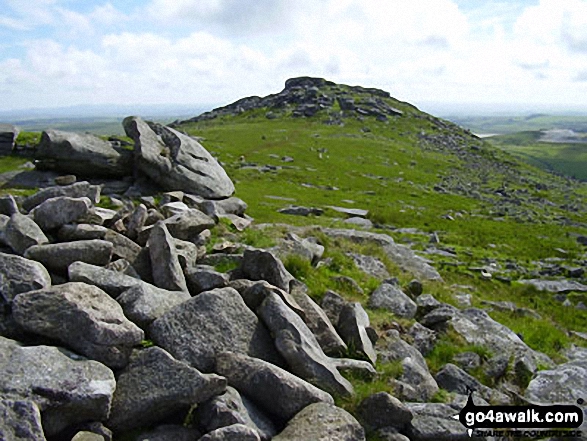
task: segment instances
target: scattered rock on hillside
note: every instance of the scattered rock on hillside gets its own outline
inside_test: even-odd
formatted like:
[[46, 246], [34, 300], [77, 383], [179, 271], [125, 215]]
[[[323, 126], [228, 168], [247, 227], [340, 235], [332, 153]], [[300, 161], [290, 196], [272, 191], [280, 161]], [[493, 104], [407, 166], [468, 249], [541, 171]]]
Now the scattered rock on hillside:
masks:
[[387, 427], [391, 427], [402, 430], [409, 424], [413, 417], [411, 411], [400, 401], [395, 397], [385, 392], [378, 392], [364, 399], [358, 406], [357, 411], [359, 417], [366, 427], [371, 430], [375, 430]]
[[111, 416], [107, 425], [116, 431], [124, 431], [139, 427], [144, 427], [163, 420], [170, 415], [186, 406], [204, 402], [212, 397], [224, 392], [226, 387], [226, 379], [215, 374], [202, 374], [196, 369], [174, 359], [169, 353], [158, 347], [151, 347], [135, 353], [126, 368], [118, 374], [116, 389], [113, 398]]
[[[95, 361], [82, 359], [74, 353], [54, 347], [42, 346], [22, 347], [15, 341], [0, 337], [0, 353], [4, 356], [0, 357], [0, 394], [6, 399], [25, 399], [34, 401], [41, 411], [44, 431], [47, 436], [56, 434], [70, 425], [87, 421], [103, 421], [107, 418], [116, 385], [113, 372], [101, 363]], [[47, 376], [49, 366], [52, 374]]]
[[202, 293], [174, 308], [152, 323], [149, 329], [151, 337], [155, 343], [170, 352], [175, 358], [186, 362], [204, 372], [212, 372], [217, 354], [229, 350], [246, 354], [280, 364], [280, 358], [265, 327], [245, 304], [238, 292], [231, 288], [222, 288]]
[[380, 260], [372, 256], [354, 253], [346, 253], [354, 262], [358, 269], [359, 269], [368, 275], [382, 280], [390, 278], [390, 275], [385, 266]]
[[69, 266], [73, 263], [79, 261], [94, 265], [105, 265], [109, 263], [112, 255], [113, 247], [112, 243], [107, 241], [96, 239], [71, 242], [49, 244], [35, 245], [28, 248], [25, 253], [26, 258], [40, 262], [50, 271], [60, 274], [66, 273]]
[[90, 199], [86, 197], [80, 198], [72, 198], [62, 197], [51, 198], [43, 202], [34, 208], [30, 213], [35, 221], [43, 231], [50, 231], [77, 220], [87, 215], [92, 207]]
[[359, 302], [346, 304], [341, 310], [337, 326], [337, 329], [346, 344], [359, 354], [363, 356], [374, 365], [377, 359], [377, 355], [373, 347], [373, 344], [369, 337], [367, 330], [370, 325], [369, 317]]
[[382, 283], [371, 295], [369, 301], [369, 306], [372, 308], [380, 308], [388, 310], [399, 317], [410, 319], [416, 315], [417, 305], [407, 295], [403, 293], [399, 287], [388, 283]]
[[37, 262], [18, 256], [0, 253], [0, 304], [10, 304], [14, 298], [19, 294], [30, 291], [47, 288], [51, 285], [51, 280], [49, 274], [43, 265]]
[[587, 285], [585, 285], [576, 281], [568, 280], [553, 280], [531, 279], [526, 280], [520, 280], [519, 282], [525, 284], [533, 286], [537, 289], [542, 291], [546, 291], [558, 293], [563, 293], [575, 291], [578, 292], [587, 292]]
[[279, 213], [290, 215], [304, 216], [306, 217], [311, 215], [318, 216], [323, 214], [324, 210], [315, 207], [311, 207], [295, 206], [294, 205], [284, 208], [278, 210]]
[[217, 355], [215, 371], [228, 379], [229, 384], [248, 397], [266, 412], [274, 417], [280, 422], [285, 422], [290, 420], [300, 411], [310, 404], [320, 402], [335, 404], [332, 396], [318, 388], [288, 372], [272, 364], [259, 359], [232, 352], [224, 352]]
[[277, 287], [287, 292], [290, 290], [289, 285], [294, 278], [285, 268], [282, 262], [275, 256], [271, 253], [263, 250], [245, 250], [243, 257], [241, 268], [242, 275], [251, 280], [264, 280]]
[[111, 143], [93, 135], [68, 132], [56, 130], [48, 130], [42, 133], [41, 141], [35, 152], [38, 170], [54, 170], [73, 174], [84, 177], [123, 177], [132, 174], [132, 152], [119, 147], [114, 147]]
[[20, 131], [17, 127], [10, 124], [0, 124], [0, 155], [7, 155], [11, 154], [14, 148], [16, 139]]
[[302, 440], [325, 441], [337, 440], [338, 441], [358, 441], [365, 440], [365, 433], [363, 428], [352, 415], [340, 408], [326, 403], [316, 403], [308, 406], [301, 411], [293, 418], [288, 423], [285, 429], [278, 435], [272, 439], [276, 441], [293, 441]]
[[68, 197], [75, 198], [88, 197], [93, 204], [100, 202], [101, 185], [92, 185], [86, 181], [82, 181], [66, 186], [53, 186], [43, 189], [28, 197], [23, 201], [22, 206], [24, 210], [29, 211], [38, 205], [49, 199], [57, 197]]
[[24, 254], [26, 250], [33, 246], [45, 244], [50, 242], [38, 225], [30, 218], [19, 213], [14, 213], [10, 218], [6, 225], [4, 232], [4, 239], [9, 247], [16, 253], [20, 255]]
[[154, 123], [148, 123], [137, 117], [129, 117], [122, 121], [126, 134], [135, 141], [135, 165], [142, 172], [165, 189], [172, 190], [181, 190], [211, 199], [218, 199], [230, 197], [234, 191], [234, 185], [224, 170], [212, 156], [194, 139], [171, 128]]

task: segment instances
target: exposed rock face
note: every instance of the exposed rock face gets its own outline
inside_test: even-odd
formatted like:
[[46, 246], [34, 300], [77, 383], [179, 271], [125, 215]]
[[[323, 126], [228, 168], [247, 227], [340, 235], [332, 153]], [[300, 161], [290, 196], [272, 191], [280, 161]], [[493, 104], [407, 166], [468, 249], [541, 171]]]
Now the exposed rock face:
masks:
[[372, 294], [369, 301], [369, 306], [372, 308], [382, 308], [388, 310], [399, 317], [411, 319], [416, 315], [417, 305], [407, 295], [403, 293], [399, 287], [388, 283], [382, 283]]
[[329, 394], [286, 371], [272, 364], [259, 359], [231, 352], [222, 352], [217, 357], [215, 371], [228, 379], [229, 384], [234, 387], [248, 397], [266, 412], [281, 422], [288, 421], [304, 408], [313, 403], [322, 402], [334, 404], [333, 398]]
[[276, 294], [270, 293], [257, 310], [260, 317], [274, 336], [277, 349], [286, 361], [293, 373], [320, 388], [338, 396], [350, 396], [353, 392], [352, 385], [338, 372], [333, 362], [324, 354], [315, 337], [300, 317], [293, 312]]
[[289, 293], [289, 284], [294, 278], [285, 268], [282, 262], [270, 252], [259, 250], [246, 250], [243, 255], [241, 270], [244, 276], [251, 280], [264, 280], [277, 287]]
[[372, 343], [368, 335], [367, 328], [370, 326], [369, 317], [359, 302], [347, 304], [342, 308], [339, 319], [337, 328], [341, 336], [347, 345], [353, 348], [359, 354], [365, 357], [373, 364], [377, 361], [377, 356]]
[[47, 231], [55, 229], [65, 224], [70, 223], [88, 214], [91, 208], [92, 204], [90, 199], [86, 197], [80, 198], [72, 198], [63, 196], [49, 199], [40, 204], [31, 211], [34, 220], [40, 226], [42, 230]]
[[27, 249], [35, 245], [47, 244], [49, 241], [38, 225], [30, 218], [19, 213], [14, 213], [6, 225], [4, 236], [7, 244], [15, 252], [20, 255], [23, 255]]
[[73, 133], [55, 130], [48, 130], [43, 133], [35, 155], [39, 169], [62, 171], [85, 177], [123, 177], [132, 174], [132, 152], [119, 148], [114, 148], [112, 144], [93, 135]]
[[12, 153], [15, 143], [17, 137], [20, 131], [17, 127], [10, 124], [0, 124], [0, 155], [8, 155]]
[[280, 434], [272, 439], [276, 441], [293, 441], [302, 440], [325, 441], [358, 441], [365, 440], [365, 434], [364, 430], [354, 417], [344, 410], [335, 406], [325, 403], [316, 403], [306, 407], [293, 418], [289, 421], [287, 426]]
[[10, 304], [16, 295], [29, 291], [46, 288], [51, 285], [51, 280], [48, 272], [40, 263], [17, 256], [0, 253], [0, 304]]
[[148, 123], [137, 117], [128, 117], [122, 122], [127, 135], [135, 140], [135, 162], [138, 169], [164, 188], [170, 190], [181, 190], [211, 199], [220, 199], [230, 197], [234, 191], [234, 185], [224, 170], [218, 163], [197, 141], [170, 128], [153, 123]]
[[217, 429], [235, 424], [243, 424], [257, 431], [263, 440], [268, 440], [277, 433], [272, 421], [266, 416], [248, 399], [240, 394], [237, 390], [232, 387], [228, 386], [225, 393], [199, 405], [194, 416], [195, 419], [204, 432], [209, 432]]
[[112, 371], [101, 363], [89, 360], [81, 360], [75, 354], [54, 347], [44, 346], [22, 347], [15, 341], [0, 337], [0, 394], [7, 399], [24, 399], [33, 401], [39, 408], [43, 417], [43, 427], [46, 435], [55, 434], [72, 424], [88, 421], [101, 421], [107, 418], [116, 384]]
[[113, 399], [111, 416], [107, 425], [113, 429], [123, 431], [139, 427], [147, 426], [162, 420], [185, 406], [189, 406], [207, 401], [213, 396], [223, 393], [226, 387], [226, 380], [222, 377], [212, 374], [202, 374], [196, 369], [176, 360], [167, 352], [160, 348], [152, 347], [137, 352], [133, 355], [127, 367], [118, 375], [116, 389]]
[[48, 269], [57, 273], [66, 273], [69, 266], [73, 263], [79, 261], [95, 265], [105, 265], [109, 263], [112, 255], [113, 246], [111, 242], [97, 239], [98, 240], [90, 240], [50, 244], [32, 246], [26, 250], [25, 257], [42, 263]]
[[127, 363], [133, 346], [139, 343], [144, 337], [144, 332], [125, 317], [120, 305], [99, 288], [82, 283], [68, 283], [50, 288], [20, 294], [13, 302], [13, 314], [16, 321], [26, 330], [58, 340], [80, 353], [114, 368], [124, 367]]
[[231, 288], [223, 288], [202, 293], [171, 310], [151, 324], [150, 333], [155, 343], [167, 350], [176, 358], [187, 362], [203, 372], [213, 372], [216, 355], [220, 352], [230, 350], [279, 363], [280, 358], [276, 352], [268, 332], [252, 311], [247, 307], [238, 292]]
[[34, 402], [27, 400], [6, 400], [2, 399], [0, 402], [0, 439], [8, 441], [46, 441], [42, 428], [40, 411]]
[[148, 246], [151, 259], [153, 274], [153, 280], [158, 287], [172, 291], [187, 291], [186, 281], [180, 264], [174, 242], [164, 223], [159, 221], [152, 229], [148, 241]]

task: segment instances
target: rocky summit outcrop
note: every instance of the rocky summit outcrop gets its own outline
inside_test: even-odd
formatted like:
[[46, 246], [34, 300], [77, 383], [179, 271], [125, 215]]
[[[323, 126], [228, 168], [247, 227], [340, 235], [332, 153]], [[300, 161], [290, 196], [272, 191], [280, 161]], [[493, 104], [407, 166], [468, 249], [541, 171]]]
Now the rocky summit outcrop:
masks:
[[147, 176], [167, 190], [180, 190], [197, 194], [209, 199], [220, 199], [230, 197], [234, 191], [234, 185], [224, 170], [218, 163], [196, 140], [173, 129], [159, 124], [149, 123], [137, 117], [129, 117], [124, 120], [123, 125], [127, 135], [135, 141], [135, 159], [137, 168]]

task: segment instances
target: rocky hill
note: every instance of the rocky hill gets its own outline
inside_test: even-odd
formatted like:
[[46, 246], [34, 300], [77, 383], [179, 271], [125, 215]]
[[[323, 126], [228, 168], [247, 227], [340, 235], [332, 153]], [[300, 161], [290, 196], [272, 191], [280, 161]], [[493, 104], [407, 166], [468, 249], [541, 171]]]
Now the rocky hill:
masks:
[[[318, 78], [289, 79], [283, 92], [264, 98], [252, 97], [169, 127], [130, 117], [123, 124], [128, 137], [108, 139], [49, 130], [33, 149], [36, 169], [15, 169], [0, 175], [0, 305], [0, 439], [64, 440], [269, 440], [447, 440], [470, 439], [463, 424], [451, 418], [463, 408], [472, 389], [476, 404], [575, 404], [587, 395], [585, 291], [586, 240], [585, 187], [525, 166], [454, 125], [425, 114], [379, 90], [339, 85]], [[6, 127], [6, 142], [13, 148], [17, 132]], [[12, 165], [15, 156], [1, 159]]]

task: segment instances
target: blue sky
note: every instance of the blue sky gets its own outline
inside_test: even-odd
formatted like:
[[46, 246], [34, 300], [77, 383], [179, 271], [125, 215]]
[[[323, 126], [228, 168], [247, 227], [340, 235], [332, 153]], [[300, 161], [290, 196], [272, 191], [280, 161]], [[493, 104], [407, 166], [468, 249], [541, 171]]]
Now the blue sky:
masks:
[[512, 107], [587, 108], [587, 0], [535, 0], [513, 1], [483, 0], [326, 0], [148, 0], [144, 1], [0, 0], [0, 96], [4, 110], [96, 104], [143, 104], [222, 105], [247, 95], [263, 95], [281, 90], [286, 78], [302, 75], [319, 76], [343, 83], [383, 88], [399, 99], [417, 104], [430, 102], [471, 107], [497, 104]]

